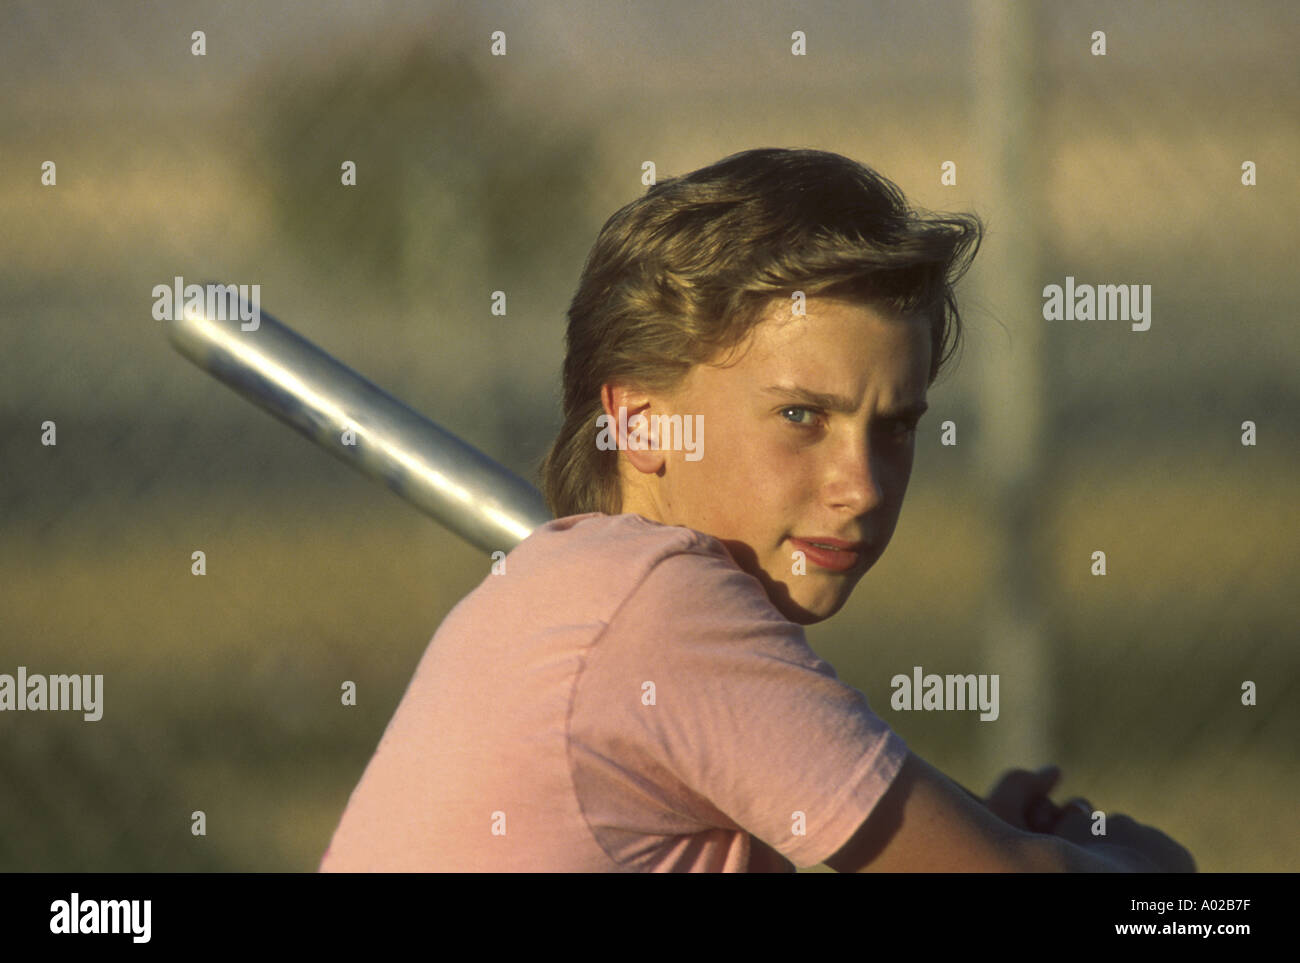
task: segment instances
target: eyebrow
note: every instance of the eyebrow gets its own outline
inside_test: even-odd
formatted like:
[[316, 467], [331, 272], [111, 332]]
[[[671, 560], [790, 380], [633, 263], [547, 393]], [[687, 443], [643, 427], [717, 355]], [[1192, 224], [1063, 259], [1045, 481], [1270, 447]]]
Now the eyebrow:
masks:
[[[850, 414], [858, 407], [851, 399], [831, 393], [816, 392], [799, 386], [787, 385], [772, 385], [761, 390], [765, 393], [777, 395], [802, 402], [829, 411]], [[912, 416], [919, 418], [930, 408], [924, 400], [915, 403], [899, 407], [888, 412], [884, 416], [890, 418], [898, 418]]]

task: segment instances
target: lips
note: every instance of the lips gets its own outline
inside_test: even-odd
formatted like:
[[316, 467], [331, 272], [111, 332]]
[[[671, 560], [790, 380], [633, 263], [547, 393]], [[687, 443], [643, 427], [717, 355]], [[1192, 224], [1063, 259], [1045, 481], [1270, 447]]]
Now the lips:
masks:
[[820, 536], [800, 537], [795, 540], [809, 544], [824, 546], [837, 550], [860, 552], [866, 548], [866, 543], [862, 541], [852, 542], [830, 537]]
[[790, 538], [792, 545], [803, 554], [808, 561], [823, 569], [840, 572], [849, 570], [858, 565], [866, 548], [866, 542], [852, 542], [820, 536], [812, 539]]

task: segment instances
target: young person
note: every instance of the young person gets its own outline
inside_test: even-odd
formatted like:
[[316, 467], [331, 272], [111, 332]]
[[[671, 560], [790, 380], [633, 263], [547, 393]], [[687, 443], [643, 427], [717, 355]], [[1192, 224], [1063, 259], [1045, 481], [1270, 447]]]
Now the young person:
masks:
[[764, 149], [739, 153], [688, 175], [662, 181], [611, 217], [596, 240], [570, 307], [563, 381], [564, 424], [542, 467], [543, 488], [556, 519], [530, 535], [450, 613], [435, 635], [342, 818], [320, 869], [464, 871], [787, 871], [824, 862], [841, 871], [1192, 870], [1191, 856], [1165, 835], [1112, 812], [1106, 837], [1092, 837], [1087, 801], [1050, 802], [1058, 770], [1011, 771], [983, 802], [923, 761], [808, 645], [802, 628], [836, 614], [892, 537], [911, 473], [915, 433], [931, 385], [959, 342], [960, 320], [952, 288], [977, 250], [982, 226], [975, 216], [918, 214], [891, 183], [861, 164], [825, 151]]

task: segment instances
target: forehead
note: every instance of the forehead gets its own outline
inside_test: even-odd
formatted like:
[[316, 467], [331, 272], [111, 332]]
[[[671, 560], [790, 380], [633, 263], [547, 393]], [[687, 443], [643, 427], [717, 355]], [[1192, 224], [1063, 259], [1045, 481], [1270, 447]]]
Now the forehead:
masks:
[[774, 300], [745, 338], [717, 361], [718, 366], [741, 374], [776, 371], [815, 373], [821, 371], [842, 377], [872, 372], [909, 381], [928, 375], [931, 348], [929, 323], [923, 318], [903, 317], [881, 306], [832, 298], [808, 298], [803, 314], [794, 311], [790, 300]]

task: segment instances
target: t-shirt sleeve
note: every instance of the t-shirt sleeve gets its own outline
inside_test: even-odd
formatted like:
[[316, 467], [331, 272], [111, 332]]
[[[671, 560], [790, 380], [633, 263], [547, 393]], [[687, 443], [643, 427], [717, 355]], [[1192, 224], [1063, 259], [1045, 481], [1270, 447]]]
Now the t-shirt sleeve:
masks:
[[570, 720], [570, 743], [579, 797], [595, 834], [611, 848], [639, 834], [682, 834], [720, 828], [745, 830], [802, 867], [824, 862], [847, 842], [887, 790], [908, 753], [904, 740], [872, 712], [863, 693], [839, 680], [831, 666], [811, 651], [802, 627], [785, 619], [769, 600], [759, 580], [738, 568], [716, 541], [713, 548], [668, 555], [651, 568], [642, 583], [616, 611], [587, 656], [575, 690]]

